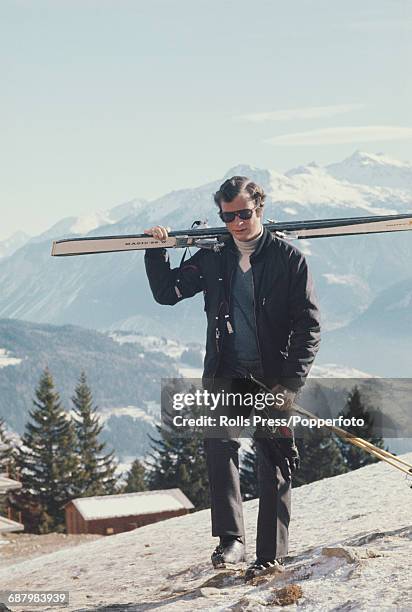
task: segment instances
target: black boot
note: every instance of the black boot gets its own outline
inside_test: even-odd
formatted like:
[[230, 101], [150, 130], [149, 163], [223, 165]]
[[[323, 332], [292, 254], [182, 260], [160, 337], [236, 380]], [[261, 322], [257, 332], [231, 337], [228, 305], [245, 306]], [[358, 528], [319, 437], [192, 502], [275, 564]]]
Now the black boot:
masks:
[[279, 558], [269, 561], [263, 561], [256, 559], [247, 569], [245, 575], [245, 582], [247, 582], [258, 576], [264, 575], [269, 573], [284, 572], [284, 563], [283, 559]]
[[242, 536], [221, 536], [219, 544], [213, 552], [211, 558], [214, 568], [224, 568], [228, 565], [234, 565], [245, 561], [245, 548]]

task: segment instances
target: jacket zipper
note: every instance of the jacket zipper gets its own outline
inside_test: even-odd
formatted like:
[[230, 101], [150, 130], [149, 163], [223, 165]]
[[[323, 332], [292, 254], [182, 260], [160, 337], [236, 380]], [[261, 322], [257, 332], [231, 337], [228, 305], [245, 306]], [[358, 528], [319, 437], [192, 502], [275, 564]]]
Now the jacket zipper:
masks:
[[[252, 267], [252, 283], [253, 291], [254, 303], [253, 308], [255, 324], [256, 332], [257, 345], [259, 354], [260, 362], [263, 371], [262, 355], [261, 351], [259, 339], [258, 327], [257, 322], [256, 307], [257, 299], [256, 301], [255, 288], [253, 269], [253, 264]], [[263, 300], [262, 305], [264, 305], [265, 299], [264, 297]]]
[[[213, 374], [212, 378], [213, 382], [220, 364], [224, 339], [224, 334], [222, 337], [222, 342], [219, 350], [219, 339], [221, 334], [219, 329], [217, 327], [215, 336], [216, 340], [216, 346], [218, 355], [218, 359], [216, 367]], [[233, 278], [237, 263], [233, 267], [230, 275], [229, 284], [228, 307], [228, 311], [230, 312], [231, 291], [232, 283]], [[218, 312], [217, 320], [219, 315], [220, 311], [220, 306]]]

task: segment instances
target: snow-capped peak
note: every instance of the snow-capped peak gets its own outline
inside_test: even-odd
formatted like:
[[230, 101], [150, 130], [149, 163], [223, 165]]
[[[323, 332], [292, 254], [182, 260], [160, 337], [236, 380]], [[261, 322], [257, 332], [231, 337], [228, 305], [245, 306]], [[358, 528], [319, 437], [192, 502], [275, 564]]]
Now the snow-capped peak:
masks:
[[11, 255], [21, 247], [30, 239], [29, 235], [22, 231], [17, 231], [8, 238], [0, 242], [0, 258], [7, 257]]
[[100, 226], [113, 223], [113, 221], [110, 216], [107, 212], [98, 212], [76, 218], [74, 223], [70, 226], [70, 233], [82, 235], [86, 234]]
[[319, 170], [323, 171], [322, 170], [318, 164], [313, 161], [305, 165], [301, 165], [291, 169], [286, 172], [285, 171], [285, 176], [290, 177], [301, 174], [316, 174]]
[[137, 211], [146, 204], [146, 200], [137, 199], [133, 199], [110, 209], [99, 211], [76, 217], [67, 217], [56, 223], [51, 228], [34, 239], [36, 241], [51, 238], [55, 239], [66, 236], [73, 235], [78, 235], [83, 236], [89, 234], [94, 230], [100, 227], [114, 224], [131, 215], [136, 214]]
[[[381, 152], [376, 153], [374, 154], [356, 150], [353, 154], [341, 162], [341, 165], [345, 164], [355, 166], [392, 166], [392, 167], [412, 169], [412, 165], [411, 162], [398, 160], [390, 157]], [[339, 164], [331, 164], [335, 166]]]
[[[361, 210], [368, 214], [391, 214], [397, 212], [403, 201], [397, 193], [395, 198], [392, 190], [379, 187], [371, 187], [352, 184], [347, 181], [336, 178], [325, 169], [314, 163], [292, 169], [284, 174], [272, 171], [271, 175], [269, 195], [278, 208], [291, 203], [310, 209], [310, 215], [324, 214], [325, 205], [332, 209], [343, 208], [353, 210]], [[410, 197], [406, 198], [410, 203]]]
[[252, 166], [245, 164], [239, 164], [234, 166], [228, 170], [225, 174], [223, 178], [226, 179], [230, 178], [234, 176], [244, 176], [248, 177], [252, 174], [260, 170]]
[[352, 183], [359, 184], [364, 184], [374, 186], [381, 186], [412, 191], [412, 162], [397, 160], [389, 157], [382, 153], [367, 153], [358, 150], [341, 162], [328, 165], [326, 169], [330, 174], [336, 178], [346, 180]]

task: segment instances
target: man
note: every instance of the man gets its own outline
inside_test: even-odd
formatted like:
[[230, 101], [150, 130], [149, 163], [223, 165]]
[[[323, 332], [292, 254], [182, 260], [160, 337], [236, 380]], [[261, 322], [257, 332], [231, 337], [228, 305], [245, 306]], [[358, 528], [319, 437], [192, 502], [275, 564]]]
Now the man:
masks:
[[[157, 302], [170, 305], [203, 291], [208, 322], [203, 381], [210, 388], [218, 378], [235, 381], [251, 374], [271, 388], [274, 395], [281, 394], [285, 402], [277, 408], [290, 409], [296, 392], [302, 387], [317, 352], [320, 340], [319, 313], [310, 274], [304, 256], [293, 246], [270, 233], [262, 224], [265, 195], [261, 187], [246, 177], [236, 176], [225, 181], [214, 197], [221, 218], [226, 224], [230, 237], [219, 252], [201, 249], [178, 268], [171, 269], [166, 249], [147, 250], [145, 256], [146, 270], [153, 295]], [[279, 567], [287, 553], [290, 512], [291, 473], [296, 465], [296, 456], [293, 438], [284, 438], [273, 444], [257, 436], [259, 492], [259, 509], [256, 546], [256, 559], [245, 573], [247, 580], [274, 566]], [[212, 556], [213, 566], [220, 567], [245, 561], [245, 542], [239, 478], [238, 437], [230, 433], [224, 438], [209, 438], [205, 441], [211, 494], [212, 534], [221, 539]], [[167, 239], [168, 229], [162, 226], [156, 226], [144, 231], [161, 240]]]

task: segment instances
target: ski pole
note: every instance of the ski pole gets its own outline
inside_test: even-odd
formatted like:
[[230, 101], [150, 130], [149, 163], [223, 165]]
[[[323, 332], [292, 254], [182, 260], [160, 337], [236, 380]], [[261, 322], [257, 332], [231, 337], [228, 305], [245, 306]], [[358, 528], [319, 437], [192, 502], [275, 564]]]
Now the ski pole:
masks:
[[[349, 436], [345, 436], [339, 433], [338, 435], [343, 439], [347, 441], [368, 453], [396, 468], [401, 471], [410, 476], [412, 475], [412, 466], [408, 468], [404, 467], [397, 459], [394, 455], [390, 455], [390, 458], [379, 452], [382, 449], [378, 449], [372, 445], [372, 448], [364, 444], [365, 441], [362, 439], [353, 438]], [[333, 431], [332, 427], [329, 428]]]
[[[412, 475], [412, 465], [406, 462], [387, 451], [380, 449], [371, 443], [361, 438], [357, 437], [343, 429], [339, 427], [324, 424], [323, 426], [335, 433], [335, 434], [379, 459], [385, 462], [410, 476]], [[295, 412], [319, 422], [319, 418], [317, 416], [294, 403], [291, 409]], [[250, 378], [268, 393], [273, 392], [267, 386], [250, 374]]]
[[365, 446], [371, 449], [377, 449], [377, 452], [383, 456], [391, 459], [395, 458], [397, 463], [398, 463], [406, 467], [410, 470], [412, 470], [412, 465], [398, 457], [392, 454], [384, 449], [378, 448], [368, 441], [361, 438], [357, 438], [357, 440], [361, 441]]
[[[379, 448], [367, 441], [350, 433], [343, 429], [335, 426], [323, 425], [328, 429], [332, 431], [347, 441], [360, 448], [393, 466], [410, 475], [412, 474], [412, 465], [406, 462], [387, 451]], [[295, 404], [294, 404], [293, 409], [298, 413], [313, 419], [319, 420], [317, 416]]]

